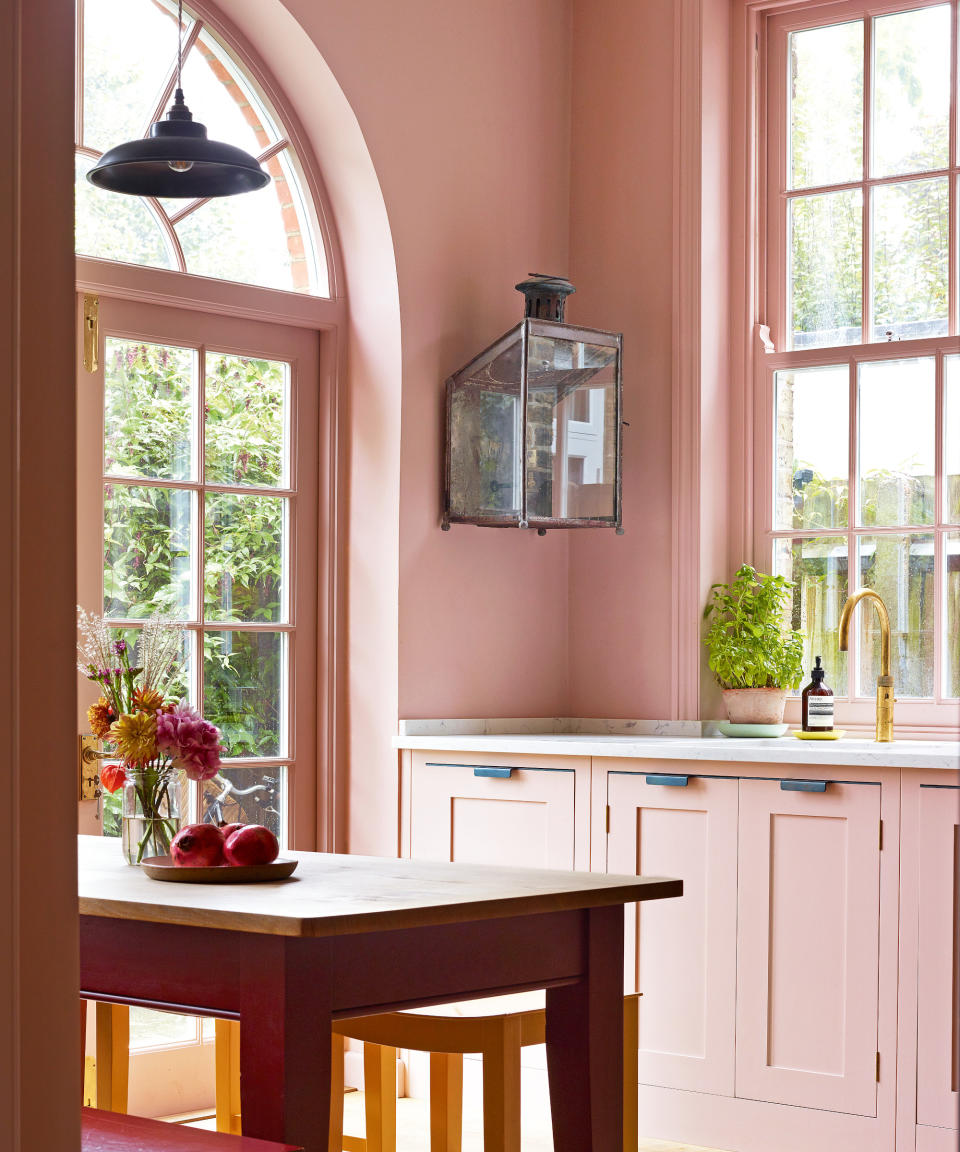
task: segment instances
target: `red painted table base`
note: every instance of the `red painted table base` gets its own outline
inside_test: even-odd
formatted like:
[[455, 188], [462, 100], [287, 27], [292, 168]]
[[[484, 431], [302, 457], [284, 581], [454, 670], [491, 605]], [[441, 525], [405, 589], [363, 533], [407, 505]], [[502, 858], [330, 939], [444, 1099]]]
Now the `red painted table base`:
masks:
[[245, 1135], [302, 1146], [308, 1152], [326, 1152], [329, 1120], [330, 1020], [546, 986], [546, 1043], [555, 1152], [605, 1152], [622, 1147], [623, 907], [615, 906], [311, 939], [237, 932], [81, 915], [81, 996], [241, 1020], [241, 1101]]
[[82, 1108], [82, 1152], [299, 1152], [291, 1146], [240, 1136], [226, 1135], [134, 1116], [129, 1116], [91, 1108]]

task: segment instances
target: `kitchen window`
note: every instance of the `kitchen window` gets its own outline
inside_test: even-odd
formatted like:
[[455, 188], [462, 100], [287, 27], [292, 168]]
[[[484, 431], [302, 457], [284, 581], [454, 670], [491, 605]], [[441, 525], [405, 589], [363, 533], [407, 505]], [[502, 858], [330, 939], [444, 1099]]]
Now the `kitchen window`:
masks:
[[835, 693], [852, 701], [851, 720], [869, 723], [880, 660], [877, 615], [862, 609], [847, 654], [838, 651], [838, 621], [845, 597], [863, 586], [877, 589], [890, 611], [898, 722], [936, 729], [956, 724], [960, 682], [960, 375], [958, 324], [957, 3], [876, 7], [847, 4], [779, 8], [762, 27], [761, 64], [765, 87], [758, 114], [767, 151], [760, 167], [761, 320], [770, 328], [765, 352], [757, 357], [757, 551], [760, 562], [795, 581], [792, 623], [805, 633], [805, 668], [822, 654]]

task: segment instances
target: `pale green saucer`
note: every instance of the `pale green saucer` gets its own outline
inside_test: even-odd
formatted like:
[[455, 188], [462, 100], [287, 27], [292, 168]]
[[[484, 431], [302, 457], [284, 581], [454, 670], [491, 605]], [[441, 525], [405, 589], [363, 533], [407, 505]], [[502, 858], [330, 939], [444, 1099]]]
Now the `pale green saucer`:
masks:
[[723, 735], [730, 738], [780, 738], [787, 732], [789, 725], [785, 724], [744, 724], [721, 721], [717, 726]]

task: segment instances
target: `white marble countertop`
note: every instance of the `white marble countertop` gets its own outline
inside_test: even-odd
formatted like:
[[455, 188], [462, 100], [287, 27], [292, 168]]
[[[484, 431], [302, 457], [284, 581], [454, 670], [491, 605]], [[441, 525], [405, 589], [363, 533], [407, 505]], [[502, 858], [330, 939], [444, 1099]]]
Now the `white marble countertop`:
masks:
[[[801, 741], [789, 735], [779, 739], [733, 739], [720, 736], [655, 735], [643, 733], [619, 734], [608, 732], [477, 732], [464, 734], [456, 731], [453, 722], [433, 722], [446, 725], [442, 731], [423, 732], [426, 722], [407, 722], [402, 725], [421, 730], [416, 734], [402, 732], [395, 740], [397, 748], [442, 752], [517, 754], [652, 759], [725, 763], [769, 763], [829, 767], [846, 766], [891, 767], [960, 770], [960, 742], [907, 740], [883, 744], [868, 739], [844, 738], [834, 741]], [[510, 722], [497, 721], [497, 728]], [[644, 726], [656, 722], [636, 722]]]

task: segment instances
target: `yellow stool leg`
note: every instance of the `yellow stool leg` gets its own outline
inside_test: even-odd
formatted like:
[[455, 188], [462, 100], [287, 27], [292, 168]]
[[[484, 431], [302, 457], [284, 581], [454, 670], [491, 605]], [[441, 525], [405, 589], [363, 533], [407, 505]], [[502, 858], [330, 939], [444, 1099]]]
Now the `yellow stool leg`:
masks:
[[367, 1152], [396, 1152], [396, 1070], [397, 1056], [395, 1048], [364, 1042], [364, 1070], [366, 1137]]
[[630, 996], [624, 1000], [623, 1118], [624, 1152], [638, 1152], [639, 1141], [638, 1126], [638, 1051], [639, 1041], [638, 998]]
[[430, 1079], [429, 1094], [430, 1116], [430, 1152], [461, 1152], [462, 1142], [462, 1117], [463, 1061], [462, 1055], [446, 1053], [430, 1053]]
[[128, 1104], [129, 1063], [129, 1008], [125, 1005], [108, 1004], [97, 1002], [95, 1015], [96, 1025], [96, 1085], [97, 1107], [119, 1113], [126, 1113]]
[[520, 1152], [520, 1073], [521, 1027], [518, 1018], [491, 1018], [484, 1029], [483, 1066], [483, 1100], [484, 1152]]
[[241, 1135], [240, 1094], [240, 1026], [238, 1021], [216, 1019], [215, 1024], [215, 1074], [216, 1096], [216, 1131], [237, 1135]]

